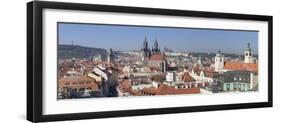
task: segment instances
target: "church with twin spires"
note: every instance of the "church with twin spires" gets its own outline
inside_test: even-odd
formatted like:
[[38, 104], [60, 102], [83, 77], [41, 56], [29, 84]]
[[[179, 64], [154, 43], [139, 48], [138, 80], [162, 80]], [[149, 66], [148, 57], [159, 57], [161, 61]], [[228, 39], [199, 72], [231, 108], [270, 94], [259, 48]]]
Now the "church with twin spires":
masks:
[[152, 69], [163, 72], [166, 72], [167, 64], [166, 58], [164, 53], [161, 53], [160, 47], [158, 46], [158, 42], [156, 38], [151, 49], [149, 47], [148, 42], [146, 36], [143, 42], [143, 45], [141, 49], [141, 57], [143, 64]]

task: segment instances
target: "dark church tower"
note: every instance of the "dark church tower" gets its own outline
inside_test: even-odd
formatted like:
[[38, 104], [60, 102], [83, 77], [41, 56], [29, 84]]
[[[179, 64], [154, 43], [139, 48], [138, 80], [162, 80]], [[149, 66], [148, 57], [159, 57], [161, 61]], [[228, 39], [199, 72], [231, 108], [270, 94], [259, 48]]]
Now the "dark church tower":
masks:
[[114, 54], [111, 48], [108, 50], [108, 56], [107, 61], [108, 59], [108, 65], [113, 64], [114, 64]]
[[155, 54], [161, 54], [160, 48], [159, 48], [157, 39], [156, 38], [154, 44], [152, 48], [152, 52], [153, 56]]
[[141, 47], [142, 57], [142, 61], [146, 60], [145, 59], [150, 57], [151, 56], [151, 52], [149, 48], [148, 49], [148, 45], [147, 38], [145, 37], [142, 48]]

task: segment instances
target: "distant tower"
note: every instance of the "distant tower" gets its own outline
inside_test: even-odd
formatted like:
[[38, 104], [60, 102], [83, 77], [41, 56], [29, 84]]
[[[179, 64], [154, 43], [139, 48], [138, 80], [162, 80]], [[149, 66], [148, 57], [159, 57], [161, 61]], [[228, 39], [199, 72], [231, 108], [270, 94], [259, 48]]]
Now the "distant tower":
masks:
[[215, 57], [215, 71], [219, 71], [223, 70], [224, 66], [224, 57], [220, 50], [219, 50]]
[[108, 51], [108, 56], [107, 61], [108, 59], [108, 65], [112, 63], [114, 63], [114, 55], [112, 50], [111, 47]]
[[197, 62], [199, 66], [202, 66], [202, 59], [200, 55]]
[[160, 48], [159, 48], [157, 39], [155, 39], [154, 44], [152, 48], [152, 52], [153, 56], [155, 54], [160, 54], [161, 52], [160, 53]]
[[142, 61], [146, 60], [145, 59], [145, 58], [149, 58], [151, 54], [151, 52], [149, 48], [148, 49], [148, 45], [147, 38], [145, 37], [142, 48], [141, 49]]
[[250, 43], [248, 43], [247, 47], [244, 53], [245, 53], [244, 56], [245, 54], [244, 61], [246, 63], [252, 63], [253, 61], [252, 53], [250, 45]]

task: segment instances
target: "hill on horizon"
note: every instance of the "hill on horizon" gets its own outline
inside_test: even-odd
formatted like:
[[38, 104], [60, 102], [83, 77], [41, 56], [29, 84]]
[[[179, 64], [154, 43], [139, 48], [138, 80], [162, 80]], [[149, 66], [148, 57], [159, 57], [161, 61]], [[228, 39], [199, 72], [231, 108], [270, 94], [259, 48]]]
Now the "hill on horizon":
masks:
[[58, 57], [59, 59], [66, 58], [73, 58], [71, 57], [79, 58], [91, 58], [98, 55], [102, 55], [101, 56], [103, 59], [106, 58], [107, 54], [107, 50], [106, 49], [90, 47], [81, 46], [77, 45], [72, 45], [74, 46], [67, 44], [59, 44], [58, 47]]

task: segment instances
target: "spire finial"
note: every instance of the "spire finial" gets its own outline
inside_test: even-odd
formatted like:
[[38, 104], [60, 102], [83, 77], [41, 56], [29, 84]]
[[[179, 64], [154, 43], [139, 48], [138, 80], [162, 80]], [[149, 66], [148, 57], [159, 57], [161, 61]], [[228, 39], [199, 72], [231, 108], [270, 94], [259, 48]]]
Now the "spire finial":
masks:
[[143, 48], [145, 51], [148, 47], [148, 44], [147, 39], [145, 34], [145, 38], [143, 44]]
[[247, 43], [247, 48], [246, 49], [247, 51], [251, 51], [250, 42]]

